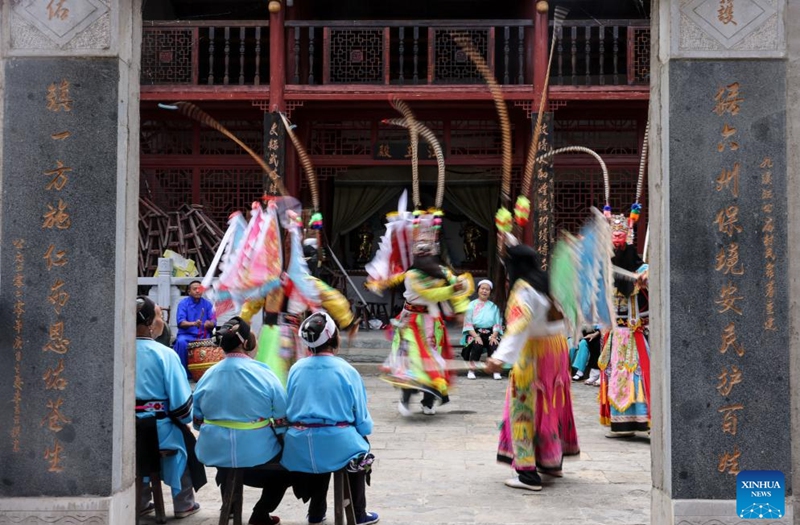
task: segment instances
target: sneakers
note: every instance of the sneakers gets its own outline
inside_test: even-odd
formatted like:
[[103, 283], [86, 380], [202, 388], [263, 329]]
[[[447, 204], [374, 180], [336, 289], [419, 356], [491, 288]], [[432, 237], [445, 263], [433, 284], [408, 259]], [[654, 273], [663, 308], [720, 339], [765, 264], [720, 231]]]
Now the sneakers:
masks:
[[193, 506], [189, 509], [184, 511], [176, 511], [174, 517], [178, 519], [182, 519], [190, 516], [200, 511], [200, 503], [195, 502]]
[[600, 369], [591, 369], [589, 377], [585, 382], [586, 385], [595, 386], [600, 386]]
[[476, 378], [474, 371], [470, 370], [469, 369], [467, 376], [467, 378], [471, 380], [475, 380]]
[[313, 525], [320, 524], [326, 521], [326, 516], [322, 516], [321, 518], [308, 516], [307, 519], [309, 525]]
[[527, 484], [521, 481], [520, 481], [518, 477], [514, 477], [506, 480], [504, 484], [509, 487], [527, 490], [536, 491], [542, 491], [542, 486], [540, 481], [536, 484]]
[[493, 379], [496, 380], [500, 380], [502, 379], [502, 375], [499, 373], [495, 372], [493, 375]]
[[398, 404], [398, 411], [402, 417], [408, 417], [412, 415], [412, 411], [408, 408], [407, 404], [403, 403], [403, 401], [399, 401]]
[[[428, 407], [423, 405], [422, 408], [422, 413], [425, 415], [435, 415], [436, 412], [434, 407]], [[373, 523], [375, 522], [371, 522], [369, 523]]]
[[372, 512], [367, 512], [363, 517], [356, 520], [357, 525], [371, 525], [377, 523], [379, 520], [379, 514]]

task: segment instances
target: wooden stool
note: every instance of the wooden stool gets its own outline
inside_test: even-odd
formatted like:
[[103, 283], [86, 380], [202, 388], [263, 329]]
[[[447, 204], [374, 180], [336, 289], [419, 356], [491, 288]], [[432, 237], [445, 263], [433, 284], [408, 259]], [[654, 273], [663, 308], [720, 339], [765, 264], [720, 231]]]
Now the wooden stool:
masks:
[[351, 494], [348, 473], [346, 469], [342, 469], [333, 473], [334, 481], [334, 501], [335, 525], [344, 525], [346, 519], [347, 525], [356, 525], [355, 512]]
[[230, 518], [231, 511], [233, 514], [233, 521], [234, 525], [242, 525], [243, 489], [243, 481], [244, 469], [237, 468], [233, 468], [229, 470], [223, 493], [222, 505], [218, 525], [227, 525]]
[[360, 318], [360, 328], [364, 330], [370, 330], [369, 321], [371, 315], [369, 309], [368, 305], [358, 302], [354, 303], [355, 314], [355, 318]]
[[369, 302], [367, 304], [372, 318], [378, 318], [385, 324], [389, 324], [389, 316], [386, 303]]
[[141, 510], [141, 493], [145, 485], [143, 478], [147, 477], [153, 498], [157, 523], [162, 524], [166, 523], [165, 507], [162, 490], [161, 469], [161, 458], [174, 455], [178, 452], [174, 450], [159, 450], [156, 417], [137, 418], [136, 425], [136, 512], [137, 524]]

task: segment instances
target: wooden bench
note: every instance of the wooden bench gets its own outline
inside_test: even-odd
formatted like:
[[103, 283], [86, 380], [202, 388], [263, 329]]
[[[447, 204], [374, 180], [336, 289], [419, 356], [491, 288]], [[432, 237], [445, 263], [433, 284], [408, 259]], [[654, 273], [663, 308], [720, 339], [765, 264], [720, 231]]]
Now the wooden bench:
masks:
[[[243, 478], [246, 468], [234, 468], [229, 470], [223, 493], [223, 498], [218, 525], [227, 525], [233, 513], [233, 525], [242, 525], [243, 489]], [[355, 512], [353, 507], [348, 475], [346, 469], [342, 469], [333, 473], [334, 487], [334, 505], [335, 525], [356, 525]], [[261, 470], [271, 470], [278, 471], [283, 470], [279, 464], [250, 467]]]

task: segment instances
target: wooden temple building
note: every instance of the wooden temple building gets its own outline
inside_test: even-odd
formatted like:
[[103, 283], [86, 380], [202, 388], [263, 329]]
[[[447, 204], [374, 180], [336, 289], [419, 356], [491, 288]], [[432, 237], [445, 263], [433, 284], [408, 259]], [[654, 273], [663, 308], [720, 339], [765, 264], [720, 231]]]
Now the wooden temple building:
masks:
[[[319, 176], [326, 236], [345, 266], [356, 274], [377, 247], [385, 213], [393, 209], [402, 190], [411, 188], [408, 131], [380, 122], [400, 115], [388, 103], [392, 95], [404, 100], [437, 135], [445, 151], [447, 171], [444, 241], [452, 265], [482, 275], [493, 265], [494, 241], [493, 217], [499, 203], [501, 167], [501, 133], [495, 108], [484, 80], [451, 36], [454, 31], [468, 34], [490, 65], [506, 99], [512, 126], [514, 169], [512, 198], [516, 197], [544, 85], [556, 4], [571, 9], [556, 33], [547, 107], [547, 139], [553, 147], [581, 145], [601, 154], [610, 171], [611, 205], [615, 213], [627, 213], [634, 199], [649, 96], [650, 31], [648, 2], [637, 0], [562, 0], [557, 4], [533, 0], [145, 0], [143, 11], [141, 90], [141, 194], [168, 212], [188, 203], [197, 204], [224, 229], [229, 213], [245, 209], [266, 190], [265, 177], [253, 160], [225, 136], [179, 114], [159, 108], [159, 103], [189, 100], [214, 117], [260, 154], [281, 174], [290, 193], [310, 204], [308, 186], [293, 148], [283, 133], [269, 134], [280, 110], [288, 115], [309, 152]], [[592, 156], [558, 155], [548, 173], [537, 174], [546, 184], [535, 187], [539, 209], [527, 237], [539, 244], [563, 228], [575, 232], [588, 215], [589, 206], [604, 206], [603, 174]], [[423, 203], [432, 205], [437, 164], [427, 148], [420, 147]], [[638, 241], [641, 249], [648, 212], [645, 194]]]

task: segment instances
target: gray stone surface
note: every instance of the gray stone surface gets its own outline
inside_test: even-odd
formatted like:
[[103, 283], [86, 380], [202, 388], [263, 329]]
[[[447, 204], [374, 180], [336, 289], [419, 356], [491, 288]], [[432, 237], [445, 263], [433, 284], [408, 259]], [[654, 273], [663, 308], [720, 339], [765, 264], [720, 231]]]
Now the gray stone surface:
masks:
[[[114, 321], [118, 183], [117, 172], [119, 62], [115, 59], [15, 59], [6, 61], [4, 111], [2, 242], [0, 254], [0, 326], [6, 327], [0, 334], [0, 399], [11, 401], [18, 393], [18, 402], [0, 403], [0, 418], [6, 422], [0, 443], [0, 497], [111, 495], [114, 405], [115, 393]], [[58, 210], [60, 201], [65, 215], [51, 227], [44, 221], [49, 207]], [[54, 95], [59, 111], [48, 110], [48, 87], [55, 85]], [[67, 180], [44, 174], [57, 167], [60, 160]], [[55, 300], [64, 306], [57, 313], [50, 290], [61, 281]], [[50, 245], [53, 249], [52, 266], [48, 270], [46, 256]], [[16, 300], [23, 301], [23, 313], [15, 315]], [[19, 441], [16, 452], [12, 432], [19, 430]], [[20, 341], [16, 341], [16, 321], [20, 321]], [[59, 89], [65, 79], [69, 83], [68, 92]], [[17, 268], [16, 255], [22, 254], [23, 264]], [[16, 408], [20, 410], [18, 426], [14, 421]], [[21, 249], [11, 243], [19, 239], [23, 241]], [[64, 259], [54, 255], [66, 251]], [[64, 323], [60, 334], [56, 323]], [[59, 418], [48, 405], [58, 409]]]
[[669, 6], [671, 27], [670, 36], [672, 58], [682, 57], [689, 58], [730, 58], [783, 57], [786, 50], [786, 40], [784, 34], [784, 14], [785, 0], [677, 0], [663, 3]]
[[[650, 523], [650, 448], [644, 436], [629, 440], [608, 439], [598, 421], [597, 388], [572, 382], [573, 405], [581, 448], [581, 457], [567, 459], [564, 464], [565, 478], [544, 478], [544, 491], [537, 493], [508, 488], [502, 482], [513, 474], [511, 469], [495, 462], [498, 434], [497, 425], [501, 418], [507, 380], [497, 381], [481, 375], [474, 382], [459, 376], [449, 405], [438, 408], [435, 417], [423, 416], [412, 402], [416, 414], [408, 418], [399, 417], [396, 408], [400, 393], [375, 375], [365, 377], [375, 430], [370, 438], [377, 460], [371, 486], [367, 488], [368, 509], [380, 514], [382, 524], [468, 524], [472, 525], [529, 524], [645, 525]], [[186, 525], [216, 525], [221, 503], [218, 489], [211, 483], [199, 491], [197, 498], [203, 509], [197, 514], [180, 522]], [[305, 525], [306, 506], [288, 491], [276, 513], [285, 525]], [[244, 520], [247, 520], [260, 493], [259, 489], [245, 488]], [[332, 490], [329, 490], [328, 525], [333, 523]], [[172, 517], [172, 507], [167, 495], [167, 516]], [[377, 368], [373, 365], [361, 373], [375, 374]], [[141, 521], [143, 525], [155, 523], [152, 517]], [[209, 480], [216, 471], [208, 469]]]
[[[669, 218], [670, 349], [671, 433], [672, 499], [735, 499], [735, 477], [729, 473], [734, 463], [720, 464], [722, 457], [739, 451], [739, 470], [783, 470], [791, 478], [789, 357], [787, 272], [785, 82], [785, 63], [776, 61], [741, 61], [671, 61], [669, 68]], [[738, 83], [738, 110], [714, 114], [715, 96], [722, 89], [723, 99], [731, 96], [731, 84]], [[767, 276], [766, 226], [771, 215], [774, 228], [774, 279]], [[736, 206], [739, 230], [724, 231], [714, 220]], [[733, 180], [727, 187], [716, 182], [724, 170], [731, 170], [739, 163], [738, 192], [733, 192]], [[768, 296], [774, 285], [774, 330], [766, 329]], [[738, 245], [738, 262], [730, 268], [718, 265], [721, 249], [729, 262], [733, 245]], [[732, 377], [735, 366], [741, 371], [741, 381], [725, 393], [722, 374]], [[733, 327], [737, 341], [723, 353], [725, 330]], [[725, 124], [737, 131], [726, 139], [721, 136]], [[726, 286], [736, 300], [722, 303]], [[760, 167], [767, 156], [772, 162], [772, 168]], [[724, 407], [739, 406], [726, 418]], [[766, 171], [772, 172], [770, 184], [764, 184]], [[774, 207], [769, 214], [764, 207], [768, 203]]]

